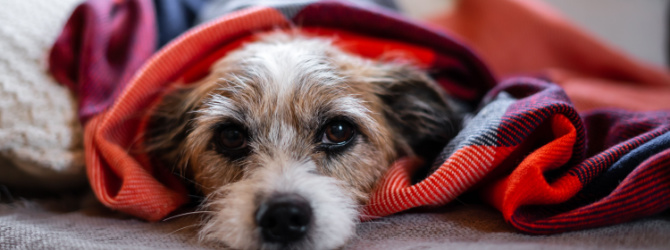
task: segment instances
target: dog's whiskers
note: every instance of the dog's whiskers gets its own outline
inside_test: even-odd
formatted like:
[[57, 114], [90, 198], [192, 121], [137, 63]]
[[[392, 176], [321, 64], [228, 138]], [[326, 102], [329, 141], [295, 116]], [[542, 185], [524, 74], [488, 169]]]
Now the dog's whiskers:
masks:
[[169, 233], [167, 234], [170, 235], [171, 235], [188, 228], [198, 227], [200, 225], [196, 224], [191, 224], [193, 225], [188, 225], [180, 228]]
[[[181, 178], [180, 179], [185, 181], [196, 186], [197, 187], [201, 190], [207, 189], [212, 187], [207, 187], [189, 178], [187, 178], [183, 172], [179, 172], [174, 174]], [[199, 198], [203, 198], [201, 197], [196, 197]]]
[[174, 219], [190, 215], [199, 214], [212, 214], [215, 212], [209, 211], [193, 211], [191, 212], [187, 212], [179, 214], [166, 218], [161, 221], [165, 222]]

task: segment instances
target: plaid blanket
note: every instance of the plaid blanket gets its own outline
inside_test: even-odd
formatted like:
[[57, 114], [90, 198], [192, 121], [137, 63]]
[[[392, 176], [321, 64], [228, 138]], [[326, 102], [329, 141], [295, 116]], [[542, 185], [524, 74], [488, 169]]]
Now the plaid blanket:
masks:
[[409, 182], [417, 162], [409, 160], [398, 162], [389, 172], [376, 193], [366, 208], [369, 214], [383, 216], [420, 206], [440, 206], [455, 199], [464, 192], [476, 186], [481, 198], [501, 211], [506, 220], [518, 229], [528, 233], [547, 234], [614, 224], [663, 212], [670, 206], [670, 112], [628, 112], [620, 110], [602, 110], [579, 115], [561, 88], [549, 82], [535, 78], [513, 78], [501, 83], [489, 92], [480, 111], [449, 144], [437, 160], [439, 167], [425, 179], [415, 185]]
[[[336, 37], [344, 49], [368, 58], [376, 58], [387, 50], [399, 50], [418, 59], [438, 83], [454, 96], [477, 108], [475, 115], [467, 120], [463, 130], [444, 148], [427, 177], [416, 184], [411, 181], [421, 161], [417, 159], [401, 159], [392, 166], [361, 213], [362, 220], [393, 214], [416, 207], [444, 205], [467, 191], [477, 192], [483, 200], [500, 210], [507, 221], [520, 230], [529, 233], [548, 234], [618, 223], [666, 211], [670, 205], [670, 112], [628, 112], [620, 110], [604, 110], [578, 114], [561, 88], [542, 78], [512, 78], [499, 83], [476, 55], [443, 31], [413, 22], [384, 9], [338, 1], [302, 1], [296, 4], [249, 8], [226, 15], [190, 30], [168, 44], [149, 58], [143, 53], [135, 54], [133, 48], [146, 48], [144, 43], [155, 43], [154, 35], [136, 31], [121, 38], [105, 29], [76, 29], [84, 25], [107, 25], [111, 23], [91, 24], [85, 16], [94, 16], [101, 21], [125, 23], [107, 16], [122, 13], [151, 17], [150, 1], [134, 0], [114, 1], [89, 0], [80, 7], [91, 11], [76, 11], [53, 49], [51, 70], [56, 77], [79, 93], [85, 130], [86, 164], [91, 185], [99, 200], [108, 207], [152, 221], [161, 219], [188, 201], [187, 193], [179, 181], [166, 170], [154, 166], [136, 149], [142, 145], [141, 135], [146, 125], [146, 111], [160, 99], [164, 91], [173, 81], [194, 79], [204, 74], [212, 61], [253, 38], [252, 33], [280, 28], [295, 27], [313, 35]], [[87, 77], [72, 78], [77, 75], [134, 75], [130, 80]], [[107, 96], [87, 95], [99, 85], [104, 86]], [[106, 65], [124, 58], [123, 67], [101, 68], [95, 64]], [[124, 48], [115, 52], [123, 54], [110, 56], [107, 47]], [[70, 67], [57, 67], [61, 62], [69, 62]], [[88, 64], [79, 68], [73, 66], [72, 62]], [[140, 69], [134, 62], [147, 60]], [[104, 37], [99, 39], [75, 39], [82, 37]], [[112, 8], [93, 8], [101, 4]], [[81, 48], [80, 53], [73, 53], [73, 48]], [[72, 59], [78, 57], [96, 60]]]

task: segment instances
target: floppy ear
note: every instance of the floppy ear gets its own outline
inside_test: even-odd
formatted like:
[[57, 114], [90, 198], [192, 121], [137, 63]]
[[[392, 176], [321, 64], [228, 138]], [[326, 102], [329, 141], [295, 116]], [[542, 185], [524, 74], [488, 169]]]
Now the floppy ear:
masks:
[[193, 127], [193, 121], [196, 116], [195, 112], [214, 89], [220, 86], [218, 83], [220, 78], [227, 73], [229, 68], [227, 60], [219, 60], [212, 65], [209, 74], [196, 82], [185, 84], [175, 84], [156, 106], [151, 111], [148, 125], [145, 134], [145, 148], [152, 161], [158, 161], [162, 163], [167, 167], [177, 167], [184, 171], [187, 167], [183, 157], [182, 146], [189, 132]]
[[192, 111], [196, 109], [195, 104], [190, 97], [193, 87], [179, 87], [166, 94], [160, 101], [158, 105], [151, 110], [149, 121], [145, 134], [145, 148], [152, 161], [157, 161], [164, 164], [167, 167], [176, 167], [175, 163], [180, 161], [180, 143], [185, 140], [193, 116]]
[[422, 157], [426, 160], [432, 160], [456, 134], [460, 128], [460, 119], [447, 100], [447, 94], [426, 74], [422, 71], [409, 65], [398, 65], [392, 64], [381, 66], [383, 77], [376, 77], [373, 83], [377, 89], [377, 95], [384, 103], [384, 115], [394, 129], [405, 141], [399, 143], [399, 150], [407, 151], [408, 146], [410, 151], [404, 154], [414, 154]]
[[151, 111], [147, 128], [145, 132], [145, 149], [147, 153], [152, 161], [157, 161], [166, 167], [173, 168], [178, 168], [183, 174], [186, 167], [186, 162], [182, 161], [182, 145], [193, 125], [192, 124], [195, 115], [194, 111], [198, 109], [207, 93], [214, 85], [205, 84], [208, 78], [200, 82], [194, 83], [187, 86], [178, 86], [169, 91]]

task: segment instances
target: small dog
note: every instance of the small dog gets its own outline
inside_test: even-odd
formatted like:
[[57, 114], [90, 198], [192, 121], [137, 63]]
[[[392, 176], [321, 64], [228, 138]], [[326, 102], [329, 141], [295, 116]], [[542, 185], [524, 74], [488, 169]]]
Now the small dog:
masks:
[[151, 159], [166, 166], [173, 166], [176, 173], [195, 183], [197, 191], [206, 197], [200, 207], [208, 213], [202, 220], [199, 235], [202, 240], [220, 242], [237, 249], [331, 249], [342, 246], [354, 233], [360, 207], [366, 203], [377, 182], [394, 160], [401, 156], [416, 155], [426, 158], [434, 157], [458, 131], [458, 119], [449, 104], [445, 93], [422, 71], [408, 63], [389, 60], [370, 60], [339, 50], [329, 39], [308, 37], [288, 32], [274, 32], [227, 55], [212, 66], [209, 75], [198, 82], [182, 86], [170, 91], [152, 112], [145, 142]]

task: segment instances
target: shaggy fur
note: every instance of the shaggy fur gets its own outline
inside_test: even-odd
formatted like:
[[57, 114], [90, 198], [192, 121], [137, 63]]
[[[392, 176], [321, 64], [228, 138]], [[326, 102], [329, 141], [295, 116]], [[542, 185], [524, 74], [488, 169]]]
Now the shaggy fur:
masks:
[[[343, 245], [354, 231], [358, 216], [357, 208], [365, 204], [376, 183], [394, 160], [403, 155], [414, 155], [416, 149], [424, 145], [431, 145], [438, 149], [456, 134], [457, 124], [442, 92], [425, 73], [410, 65], [397, 62], [367, 60], [337, 49], [328, 40], [276, 32], [231, 53], [213, 65], [210, 74], [199, 82], [183, 85], [171, 91], [153, 112], [146, 140], [149, 154], [154, 161], [173, 168], [176, 173], [195, 183], [197, 191], [206, 196], [201, 208], [209, 212], [202, 222], [201, 239], [219, 242], [238, 249], [330, 249]], [[280, 194], [295, 194], [307, 200], [313, 212], [308, 232], [298, 241], [281, 244], [265, 241], [254, 217], [260, 205]], [[330, 143], [328, 127], [343, 123], [351, 129], [350, 140], [337, 144]], [[242, 133], [245, 141], [239, 149], [222, 148], [221, 142], [227, 134], [221, 130]], [[433, 157], [438, 152], [421, 149], [420, 156]]]

